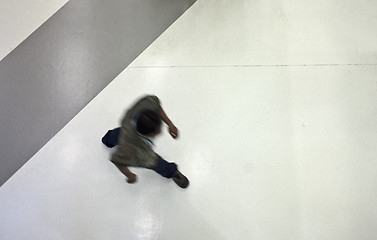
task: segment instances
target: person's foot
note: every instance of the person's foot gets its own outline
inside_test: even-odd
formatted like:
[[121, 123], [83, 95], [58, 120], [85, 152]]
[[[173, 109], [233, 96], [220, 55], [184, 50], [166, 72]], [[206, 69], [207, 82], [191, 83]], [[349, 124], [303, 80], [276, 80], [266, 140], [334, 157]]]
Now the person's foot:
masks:
[[178, 170], [173, 174], [172, 178], [175, 183], [180, 187], [183, 188], [187, 188], [189, 184], [189, 180], [180, 172]]

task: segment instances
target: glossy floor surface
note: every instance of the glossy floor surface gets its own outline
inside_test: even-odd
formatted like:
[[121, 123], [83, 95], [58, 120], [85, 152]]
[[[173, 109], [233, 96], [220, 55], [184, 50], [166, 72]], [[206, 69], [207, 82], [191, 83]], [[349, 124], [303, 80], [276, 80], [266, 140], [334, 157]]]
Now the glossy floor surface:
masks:
[[[304, 2], [296, 0], [285, 1], [199, 0], [106, 88], [0, 189], [0, 239], [220, 239], [355, 240], [373, 240], [377, 235], [377, 127], [377, 37], [377, 3], [373, 1], [326, 1]], [[138, 176], [138, 183], [131, 185], [126, 183], [123, 176], [108, 160], [112, 151], [101, 145], [100, 138], [109, 128], [117, 127], [124, 112], [138, 97], [148, 93], [159, 96], [165, 111], [180, 130], [180, 137], [176, 142], [165, 132], [156, 142], [156, 151], [168, 160], [177, 162], [180, 169], [191, 181], [189, 188], [183, 191], [172, 182], [144, 169], [132, 169]]]

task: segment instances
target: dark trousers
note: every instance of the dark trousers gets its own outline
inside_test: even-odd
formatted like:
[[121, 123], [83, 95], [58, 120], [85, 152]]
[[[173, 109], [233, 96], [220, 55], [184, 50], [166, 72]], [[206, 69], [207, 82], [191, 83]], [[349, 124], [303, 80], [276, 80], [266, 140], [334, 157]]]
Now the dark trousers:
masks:
[[[170, 163], [163, 159], [161, 156], [157, 155], [158, 157], [156, 166], [150, 169], [156, 172], [162, 176], [166, 178], [171, 178], [173, 175], [177, 170], [177, 165], [174, 163]], [[120, 128], [115, 128], [117, 129], [109, 130], [106, 134], [102, 139], [103, 145], [104, 143], [107, 147], [112, 148], [118, 145], [118, 139], [120, 131]]]

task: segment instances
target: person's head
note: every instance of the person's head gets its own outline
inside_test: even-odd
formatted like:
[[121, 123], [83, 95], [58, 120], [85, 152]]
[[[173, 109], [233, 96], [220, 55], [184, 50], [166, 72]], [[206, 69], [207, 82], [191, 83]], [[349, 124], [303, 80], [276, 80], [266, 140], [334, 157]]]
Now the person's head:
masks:
[[136, 121], [136, 129], [138, 133], [142, 135], [147, 136], [153, 137], [161, 133], [161, 129], [162, 121], [159, 114], [157, 112], [150, 110], [144, 110], [146, 111], [142, 111]]

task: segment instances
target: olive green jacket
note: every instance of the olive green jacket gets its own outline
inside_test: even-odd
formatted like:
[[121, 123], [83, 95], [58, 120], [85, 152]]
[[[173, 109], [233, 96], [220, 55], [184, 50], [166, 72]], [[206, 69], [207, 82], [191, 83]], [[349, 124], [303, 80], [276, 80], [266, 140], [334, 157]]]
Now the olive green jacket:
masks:
[[141, 111], [148, 110], [158, 111], [161, 110], [160, 100], [155, 96], [146, 96], [141, 99], [130, 109], [127, 112], [121, 123], [121, 131], [120, 131], [118, 147], [111, 157], [111, 161], [115, 164], [126, 166], [136, 167], [151, 168], [156, 166], [158, 157], [156, 153], [151, 149], [151, 147], [140, 138], [136, 131], [133, 121]]

